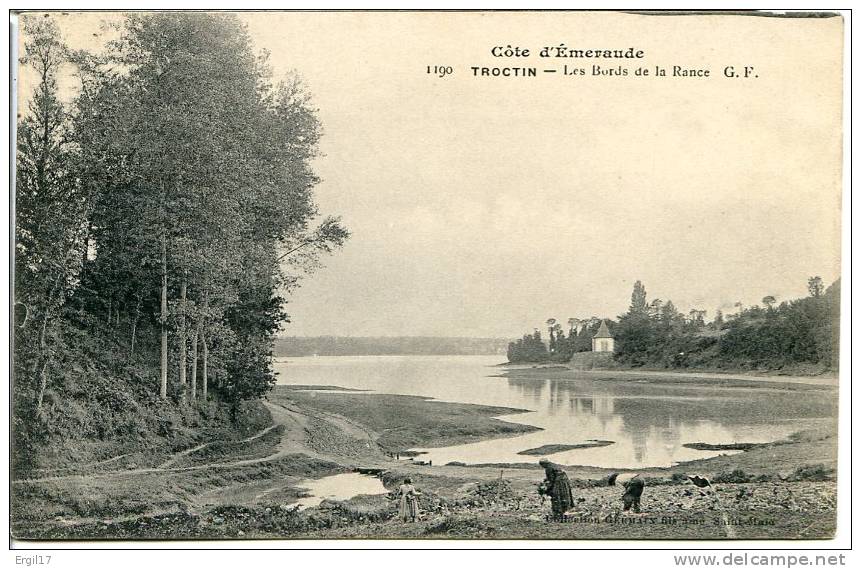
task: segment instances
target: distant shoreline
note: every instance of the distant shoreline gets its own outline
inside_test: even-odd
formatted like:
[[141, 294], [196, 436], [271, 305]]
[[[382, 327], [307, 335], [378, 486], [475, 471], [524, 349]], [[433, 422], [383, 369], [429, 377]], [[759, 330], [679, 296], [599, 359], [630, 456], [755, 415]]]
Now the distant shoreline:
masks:
[[509, 340], [502, 338], [408, 336], [376, 337], [350, 337], [328, 336], [306, 337], [292, 336], [294, 337], [280, 337], [275, 340], [274, 353], [276, 357], [350, 356], [383, 356], [388, 355], [397, 356], [416, 355], [481, 355], [506, 357], [506, 351]]
[[[456, 353], [370, 353], [372, 354], [356, 353], [332, 354], [316, 353], [318, 354], [286, 355], [274, 354], [273, 357], [281, 359], [294, 358], [338, 357], [418, 357], [441, 356], [486, 357], [497, 357], [504, 361], [505, 354], [483, 353], [470, 354]], [[503, 361], [496, 366], [522, 365], [520, 364], [509, 364]]]
[[681, 376], [693, 378], [735, 380], [766, 381], [820, 385], [838, 386], [839, 373], [833, 372], [827, 372], [819, 375], [785, 374], [778, 371], [753, 371], [749, 372], [739, 371], [723, 371], [688, 369], [651, 369], [629, 368], [614, 368], [583, 370], [578, 370], [561, 363], [540, 363], [526, 364], [505, 362], [497, 366], [509, 370], [548, 370], [569, 371], [575, 374], [592, 375], [603, 375], [612, 374], [616, 375], [650, 377], [669, 376]]

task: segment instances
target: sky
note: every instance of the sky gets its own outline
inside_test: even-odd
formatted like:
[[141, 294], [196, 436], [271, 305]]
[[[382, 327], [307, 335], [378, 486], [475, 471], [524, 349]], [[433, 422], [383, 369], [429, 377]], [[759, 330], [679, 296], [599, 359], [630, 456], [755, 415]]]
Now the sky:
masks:
[[[397, 335], [516, 337], [551, 318], [615, 317], [627, 310], [634, 281], [642, 280], [650, 297], [673, 301], [679, 308], [733, 311], [734, 303], [757, 304], [767, 294], [782, 300], [803, 296], [811, 274], [832, 282], [840, 274], [841, 76], [841, 22], [837, 19], [813, 20], [730, 17], [659, 17], [603, 13], [310, 13], [242, 13], [256, 48], [269, 50], [276, 77], [295, 70], [310, 89], [324, 133], [315, 167], [322, 180], [315, 193], [322, 215], [339, 215], [353, 235], [342, 250], [324, 260], [324, 267], [305, 279], [286, 307], [292, 319], [284, 335], [392, 336]], [[541, 68], [616, 66], [615, 62], [541, 59], [535, 56], [542, 46], [563, 43], [577, 48], [643, 49], [644, 59], [622, 66], [709, 68], [710, 78], [600, 77], [540, 73]], [[71, 43], [93, 44], [97, 16], [73, 14], [61, 20]], [[537, 66], [538, 78], [473, 77], [470, 66]], [[534, 50], [529, 58], [494, 58], [491, 47], [517, 45]], [[757, 79], [726, 79], [721, 72], [726, 65], [755, 67]], [[427, 65], [451, 65], [455, 73], [443, 79], [427, 73]]]

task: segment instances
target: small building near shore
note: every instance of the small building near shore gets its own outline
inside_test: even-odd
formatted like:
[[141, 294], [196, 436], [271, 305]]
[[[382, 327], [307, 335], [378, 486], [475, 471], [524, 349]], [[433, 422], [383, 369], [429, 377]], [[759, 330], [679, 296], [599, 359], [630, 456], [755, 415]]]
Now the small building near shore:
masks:
[[614, 339], [607, 326], [605, 320], [602, 320], [599, 328], [592, 339], [592, 352], [606, 352], [613, 353], [615, 348], [614, 343]]

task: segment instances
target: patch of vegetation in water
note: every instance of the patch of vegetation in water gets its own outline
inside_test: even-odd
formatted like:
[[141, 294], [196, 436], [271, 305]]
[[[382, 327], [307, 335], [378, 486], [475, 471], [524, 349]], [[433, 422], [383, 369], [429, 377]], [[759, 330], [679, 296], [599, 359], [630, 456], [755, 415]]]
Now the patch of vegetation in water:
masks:
[[694, 443], [686, 443], [682, 445], [683, 447], [695, 450], [711, 451], [730, 450], [735, 450], [746, 451], [762, 445], [761, 443], [741, 443], [719, 444], [714, 444], [699, 442]]
[[590, 440], [586, 443], [568, 444], [548, 444], [538, 447], [521, 451], [517, 453], [518, 455], [538, 456], [548, 455], [570, 450], [593, 448], [608, 446], [614, 444], [614, 441], [598, 440]]

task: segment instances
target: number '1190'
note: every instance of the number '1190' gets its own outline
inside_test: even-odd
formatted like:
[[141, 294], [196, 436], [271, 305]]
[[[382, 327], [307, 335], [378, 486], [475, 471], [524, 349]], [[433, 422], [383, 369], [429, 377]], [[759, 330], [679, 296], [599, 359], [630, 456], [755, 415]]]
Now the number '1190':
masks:
[[427, 73], [436, 75], [441, 78], [442, 78], [453, 73], [453, 68], [450, 66], [427, 66]]

